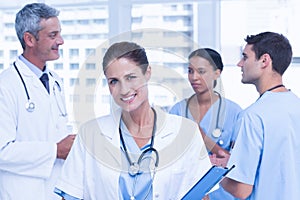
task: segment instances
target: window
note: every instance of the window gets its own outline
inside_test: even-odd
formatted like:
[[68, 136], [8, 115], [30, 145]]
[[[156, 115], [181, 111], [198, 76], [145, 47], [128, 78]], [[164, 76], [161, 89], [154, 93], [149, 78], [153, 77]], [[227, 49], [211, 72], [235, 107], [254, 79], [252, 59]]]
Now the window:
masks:
[[6, 23], [4, 24], [5, 28], [14, 28], [14, 23]]
[[109, 104], [111, 100], [111, 96], [109, 95], [102, 95], [102, 99], [101, 103], [105, 104]]
[[86, 70], [95, 70], [96, 68], [96, 64], [94, 63], [87, 63], [86, 66]]
[[86, 86], [92, 86], [96, 85], [96, 79], [94, 78], [87, 78], [86, 81]]
[[10, 59], [16, 59], [16, 58], [18, 55], [18, 51], [16, 50], [10, 50]]
[[59, 49], [59, 54], [62, 59], [63, 56], [63, 49]]
[[91, 103], [93, 103], [94, 102], [96, 98], [95, 95], [86, 95], [85, 100], [86, 98], [86, 102]]
[[62, 70], [63, 68], [63, 63], [54, 63], [54, 69], [57, 70]]
[[141, 23], [142, 21], [142, 17], [133, 17], [132, 19], [132, 23]]
[[74, 25], [75, 23], [75, 21], [73, 20], [62, 20], [62, 25]]
[[83, 25], [88, 25], [89, 24], [89, 20], [85, 19], [86, 20], [78, 20], [78, 24]]
[[78, 95], [70, 95], [70, 102], [79, 102], [80, 100], [80, 96]]
[[77, 63], [70, 63], [70, 70], [79, 70], [79, 64]]
[[108, 34], [107, 33], [103, 33], [101, 34], [90, 34], [86, 35], [88, 36], [88, 39], [107, 39], [108, 38]]
[[73, 86], [79, 85], [79, 78], [70, 78], [70, 84], [71, 88]]
[[101, 24], [105, 25], [107, 20], [105, 19], [93, 19], [93, 23], [96, 24]]
[[11, 41], [12, 42], [17, 41], [17, 37], [15, 36], [5, 36], [5, 41]]
[[191, 4], [184, 4], [183, 7], [184, 10], [191, 11], [193, 7]]
[[177, 9], [177, 5], [172, 5], [170, 6], [172, 11], [176, 11]]
[[143, 33], [141, 32], [133, 32], [132, 34], [132, 38], [135, 39], [141, 39], [143, 37]]
[[102, 80], [102, 87], [106, 87], [108, 84], [107, 85], [107, 81], [104, 77]]
[[4, 67], [3, 63], [0, 63], [0, 70], [3, 70], [4, 68]]
[[72, 58], [80, 56], [79, 55], [79, 49], [69, 49], [69, 57]]
[[183, 17], [183, 25], [186, 26], [191, 26], [192, 24], [192, 20], [190, 16], [187, 16]]
[[85, 55], [88, 56], [94, 56], [96, 52], [97, 51], [93, 48], [89, 48], [85, 49]]

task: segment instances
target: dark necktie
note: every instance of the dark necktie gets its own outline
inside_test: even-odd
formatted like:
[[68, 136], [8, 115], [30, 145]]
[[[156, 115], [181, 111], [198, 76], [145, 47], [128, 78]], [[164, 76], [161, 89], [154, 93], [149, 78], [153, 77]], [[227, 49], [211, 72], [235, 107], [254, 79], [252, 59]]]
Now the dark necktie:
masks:
[[49, 93], [49, 78], [47, 74], [45, 72], [40, 78], [41, 81], [45, 87], [48, 93]]

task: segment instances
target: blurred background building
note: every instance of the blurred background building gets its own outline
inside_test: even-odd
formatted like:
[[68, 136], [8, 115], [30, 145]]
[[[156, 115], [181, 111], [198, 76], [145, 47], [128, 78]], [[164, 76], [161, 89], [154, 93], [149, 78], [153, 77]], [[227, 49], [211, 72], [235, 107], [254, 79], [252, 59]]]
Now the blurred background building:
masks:
[[287, 87], [293, 90], [296, 94], [300, 95], [299, 81], [298, 81], [300, 61], [300, 38], [296, 36], [299, 33], [296, 20], [300, 18], [299, 8], [300, 3], [296, 0], [158, 0], [43, 0], [37, 1], [12, 0], [0, 2], [0, 72], [6, 68], [10, 67], [15, 59], [22, 51], [14, 29], [14, 23], [16, 12], [22, 8], [25, 4], [35, 2], [44, 2], [60, 10], [59, 18], [61, 22], [63, 37], [66, 43], [60, 47], [60, 59], [48, 63], [49, 67], [57, 72], [63, 79], [66, 96], [66, 104], [71, 122], [77, 124], [90, 118], [110, 113], [111, 100], [105, 79], [102, 73], [102, 57], [110, 43], [123, 40], [134, 41], [145, 47], [153, 70], [153, 74], [150, 84], [150, 99], [152, 103], [163, 107], [167, 109], [177, 101], [189, 96], [192, 91], [187, 80], [187, 56], [193, 50], [200, 47], [210, 47], [219, 51], [223, 57], [225, 66], [217, 88], [228, 98], [238, 103], [244, 108], [257, 99], [258, 95], [253, 86], [240, 84], [241, 72], [236, 65], [240, 58], [246, 35], [258, 33], [264, 31], [274, 31], [279, 32], [287, 36], [292, 44], [294, 52], [294, 59], [284, 78]]

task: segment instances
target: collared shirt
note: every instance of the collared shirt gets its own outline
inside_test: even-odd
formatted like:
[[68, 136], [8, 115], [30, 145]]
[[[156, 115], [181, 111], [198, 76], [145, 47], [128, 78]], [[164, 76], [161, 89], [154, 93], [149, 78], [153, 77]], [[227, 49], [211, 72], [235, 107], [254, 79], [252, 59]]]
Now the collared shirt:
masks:
[[44, 71], [41, 70], [36, 66], [30, 62], [22, 55], [20, 55], [19, 58], [22, 62], [24, 62], [26, 66], [28, 66], [29, 69], [39, 78], [44, 74], [42, 73], [47, 73], [48, 75], [49, 71], [47, 67], [46, 65]]

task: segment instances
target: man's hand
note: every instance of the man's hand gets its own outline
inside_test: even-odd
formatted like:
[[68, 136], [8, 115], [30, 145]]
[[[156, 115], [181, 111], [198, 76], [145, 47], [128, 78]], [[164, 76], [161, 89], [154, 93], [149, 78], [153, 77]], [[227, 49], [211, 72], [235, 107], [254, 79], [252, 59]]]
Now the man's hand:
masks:
[[74, 140], [76, 136], [75, 134], [70, 134], [72, 135], [69, 135], [63, 139], [59, 142], [57, 144], [57, 158], [64, 159], [64, 160], [66, 159], [73, 144]]

